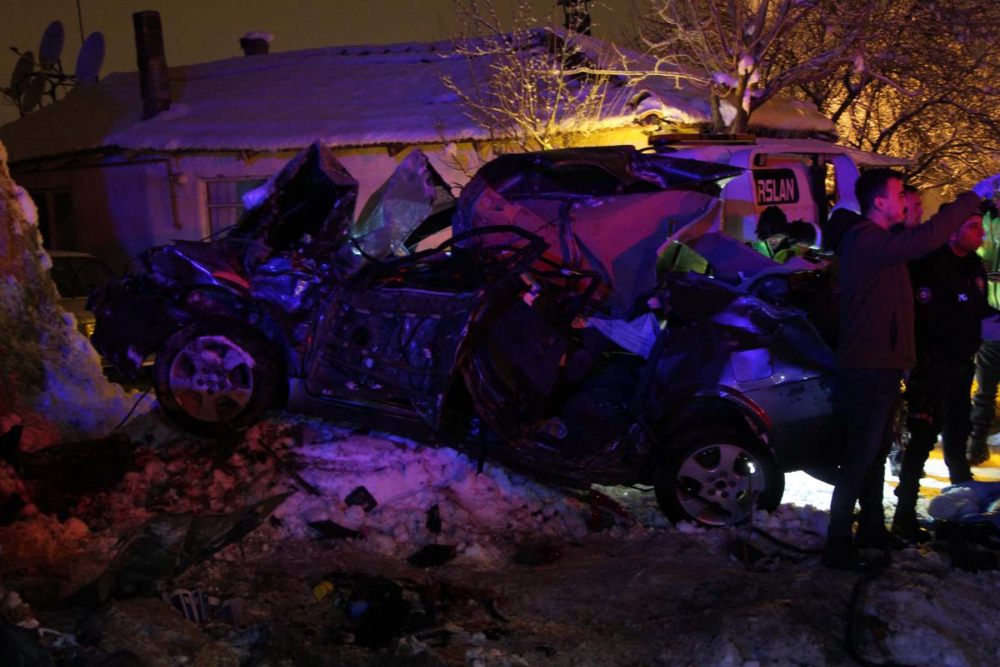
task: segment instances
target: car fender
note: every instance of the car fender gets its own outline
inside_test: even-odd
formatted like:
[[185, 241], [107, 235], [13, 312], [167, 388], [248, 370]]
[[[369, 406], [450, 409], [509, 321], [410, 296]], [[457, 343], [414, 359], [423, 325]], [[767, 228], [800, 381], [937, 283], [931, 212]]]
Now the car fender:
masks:
[[285, 334], [278, 322], [266, 311], [243, 296], [232, 292], [226, 288], [213, 286], [198, 286], [185, 291], [175, 302], [174, 307], [179, 309], [178, 326], [164, 335], [159, 342], [157, 349], [170, 334], [194, 321], [210, 317], [220, 317], [235, 320], [253, 328], [276, 346], [283, 374], [287, 374], [288, 362], [288, 348]]
[[[701, 426], [715, 426], [721, 423], [730, 423], [744, 429], [759, 441], [773, 461], [781, 468], [773, 444], [774, 429], [773, 424], [766, 413], [748, 397], [733, 388], [721, 385], [712, 387], [696, 387], [664, 397], [658, 401], [659, 407], [647, 412], [644, 419], [650, 426], [660, 446], [670, 442], [681, 432]], [[662, 454], [664, 450], [653, 447], [647, 471], [651, 475], [655, 469], [658, 454]]]
[[288, 368], [287, 349], [281, 328], [268, 314], [242, 297], [222, 287], [207, 285], [194, 286], [173, 297], [161, 292], [147, 289], [131, 290], [121, 284], [112, 283], [102, 290], [92, 305], [98, 317], [98, 326], [92, 340], [98, 351], [126, 376], [136, 378], [145, 359], [159, 351], [167, 338], [191, 322], [208, 317], [224, 317], [238, 321], [252, 327], [277, 346], [283, 372]]

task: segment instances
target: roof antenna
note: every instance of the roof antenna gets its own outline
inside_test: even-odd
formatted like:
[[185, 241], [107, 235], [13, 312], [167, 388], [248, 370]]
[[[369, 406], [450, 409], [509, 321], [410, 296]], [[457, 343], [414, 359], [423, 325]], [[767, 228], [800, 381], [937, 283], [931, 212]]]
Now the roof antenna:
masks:
[[82, 15], [81, 0], [76, 0], [76, 3], [78, 15], [78, 22], [81, 39], [81, 44], [84, 40], [84, 30], [82, 22]]

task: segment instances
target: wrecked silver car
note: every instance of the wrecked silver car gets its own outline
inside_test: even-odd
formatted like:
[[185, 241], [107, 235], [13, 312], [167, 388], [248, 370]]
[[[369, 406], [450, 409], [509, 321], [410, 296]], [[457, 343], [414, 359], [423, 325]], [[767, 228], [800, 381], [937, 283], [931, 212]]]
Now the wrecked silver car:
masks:
[[[93, 344], [126, 374], [134, 374], [145, 355], [156, 354], [154, 387], [163, 410], [181, 425], [199, 433], [221, 433], [253, 423], [268, 409], [285, 408], [439, 441], [562, 485], [649, 483], [668, 518], [721, 526], [743, 521], [755, 507], [774, 508], [782, 496], [784, 471], [822, 466], [830, 419], [833, 358], [816, 296], [825, 290], [823, 266], [802, 260], [782, 266], [709, 229], [716, 214], [720, 184], [739, 172], [731, 167], [638, 152], [630, 147], [587, 148], [500, 157], [484, 167], [464, 189], [458, 203], [422, 153], [412, 152], [354, 222], [357, 183], [326, 149], [316, 144], [295, 158], [266, 187], [259, 202], [224, 238], [207, 243], [181, 242], [149, 250], [140, 257], [139, 269], [95, 292], [90, 305], [97, 315]], [[428, 238], [450, 230], [450, 239], [424, 250]]]

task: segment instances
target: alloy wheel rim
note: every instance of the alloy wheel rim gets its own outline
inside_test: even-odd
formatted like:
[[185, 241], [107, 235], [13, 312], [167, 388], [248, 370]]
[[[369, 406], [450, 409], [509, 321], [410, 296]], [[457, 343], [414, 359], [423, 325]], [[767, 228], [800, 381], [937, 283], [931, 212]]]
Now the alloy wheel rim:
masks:
[[171, 394], [182, 410], [190, 416], [201, 421], [216, 423], [233, 419], [246, 409], [253, 395], [253, 359], [242, 347], [227, 338], [220, 336], [201, 336], [191, 341], [181, 349], [171, 362], [168, 381]]
[[683, 462], [678, 470], [676, 478], [676, 492], [678, 501], [688, 516], [703, 524], [716, 526], [737, 524], [749, 517], [760, 495], [766, 491], [766, 479], [761, 464], [745, 448], [732, 444], [721, 443], [706, 445], [691, 453]]

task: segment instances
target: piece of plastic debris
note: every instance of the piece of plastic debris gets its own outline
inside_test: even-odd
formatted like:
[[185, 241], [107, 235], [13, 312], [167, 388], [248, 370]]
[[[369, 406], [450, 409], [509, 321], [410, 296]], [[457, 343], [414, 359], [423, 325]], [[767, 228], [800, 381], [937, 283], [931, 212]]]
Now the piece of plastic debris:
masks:
[[598, 532], [618, 526], [626, 527], [633, 524], [634, 520], [629, 511], [609, 497], [596, 491], [591, 490], [585, 500], [590, 505], [591, 513], [587, 523], [588, 528], [593, 532]]
[[358, 619], [369, 611], [371, 604], [366, 600], [355, 600], [347, 603], [346, 611], [348, 618], [354, 619]]
[[423, 568], [440, 566], [452, 560], [457, 554], [457, 548], [452, 545], [427, 544], [418, 551], [407, 558], [408, 562], [417, 567]]
[[361, 506], [366, 514], [374, 509], [378, 503], [365, 486], [359, 486], [352, 491], [345, 499], [345, 503], [348, 507], [357, 506]]
[[429, 531], [434, 534], [438, 534], [442, 531], [442, 526], [439, 508], [439, 504], [435, 504], [428, 510], [427, 515], [426, 526]]
[[192, 590], [178, 589], [166, 596], [170, 604], [182, 614], [187, 620], [201, 624], [211, 619], [221, 606], [221, 602], [218, 598], [208, 595], [197, 589]]
[[333, 583], [327, 580], [320, 581], [320, 583], [313, 587], [312, 593], [314, 598], [318, 601], [321, 601], [336, 589]]
[[322, 520], [307, 523], [309, 526], [320, 533], [323, 538], [364, 539], [364, 534], [356, 530], [350, 529], [329, 520]]

